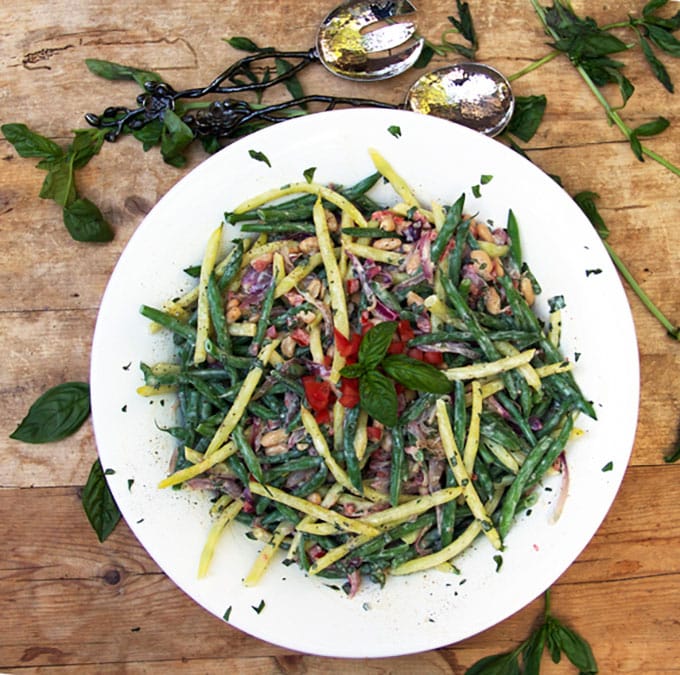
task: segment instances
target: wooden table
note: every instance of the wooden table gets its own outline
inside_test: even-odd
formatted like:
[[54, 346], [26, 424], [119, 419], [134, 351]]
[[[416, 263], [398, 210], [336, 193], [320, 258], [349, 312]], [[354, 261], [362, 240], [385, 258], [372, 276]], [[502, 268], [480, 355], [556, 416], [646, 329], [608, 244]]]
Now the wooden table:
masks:
[[[197, 149], [181, 171], [164, 165], [156, 151], [144, 154], [138, 144], [127, 137], [107, 148], [79, 174], [79, 190], [99, 205], [117, 232], [114, 242], [104, 245], [78, 244], [69, 238], [55, 204], [37, 198], [43, 174], [1, 139], [0, 208], [0, 353], [4, 354], [0, 390], [2, 396], [0, 498], [0, 671], [265, 673], [340, 672], [461, 673], [481, 656], [511, 649], [525, 638], [543, 608], [540, 599], [485, 633], [439, 651], [373, 662], [333, 660], [295, 653], [254, 639], [210, 616], [175, 587], [153, 563], [123, 522], [104, 544], [99, 544], [81, 509], [80, 492], [97, 452], [89, 422], [67, 440], [47, 445], [26, 445], [8, 438], [35, 398], [48, 387], [69, 380], [87, 381], [92, 332], [102, 292], [118, 256], [144, 215], [180, 177], [206, 157]], [[87, 73], [83, 59], [95, 57], [156, 70], [178, 87], [206, 83], [237, 55], [222, 38], [245, 34], [261, 44], [296, 50], [312, 46], [317, 23], [334, 5], [336, 0], [274, 0], [102, 2], [20, 0], [0, 8], [0, 121], [24, 123], [58, 142], [67, 143], [72, 129], [85, 126], [83, 115], [117, 102], [132, 102], [137, 87], [132, 83], [108, 83]], [[639, 341], [642, 378], [639, 427], [630, 465], [617, 500], [593, 541], [553, 588], [554, 613], [589, 639], [602, 673], [666, 673], [680, 671], [680, 526], [676, 523], [680, 488], [680, 465], [665, 465], [662, 457], [678, 443], [680, 349], [629, 290]], [[531, 159], [549, 173], [559, 174], [570, 194], [589, 189], [599, 194], [599, 207], [611, 230], [610, 242], [652, 299], [676, 322], [680, 319], [680, 178], [652, 161], [639, 162], [564, 56], [515, 82], [518, 95], [547, 94], [548, 107], [544, 122], [527, 148]], [[511, 74], [547, 52], [546, 39], [528, 0], [489, 3], [470, 1], [480, 40], [479, 58]], [[645, 142], [676, 165], [680, 165], [680, 97], [669, 94], [650, 77], [638, 51], [625, 56], [629, 75], [639, 87], [623, 115], [632, 127], [663, 114], [673, 123], [669, 132]], [[410, 74], [371, 86], [336, 80], [317, 65], [302, 77], [307, 91], [368, 96], [398, 102], [414, 77]], [[437, 41], [455, 7], [454, 1], [418, 0], [421, 32]], [[642, 1], [578, 2], [574, 6], [603, 22], [616, 21], [641, 8]], [[680, 61], [664, 58], [673, 77], [680, 86]], [[571, 672], [570, 664], [552, 665], [546, 657], [545, 672]]]

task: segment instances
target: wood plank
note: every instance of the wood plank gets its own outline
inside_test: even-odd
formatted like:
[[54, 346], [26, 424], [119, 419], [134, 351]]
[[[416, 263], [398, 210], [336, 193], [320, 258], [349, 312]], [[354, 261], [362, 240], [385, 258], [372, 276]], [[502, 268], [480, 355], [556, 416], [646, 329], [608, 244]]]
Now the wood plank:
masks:
[[[139, 662], [148, 668], [189, 655], [200, 663], [228, 654], [232, 657], [280, 656], [291, 652], [261, 642], [221, 623], [191, 601], [168, 580], [142, 550], [123, 522], [102, 546], [86, 523], [76, 488], [0, 490], [0, 512], [21, 514], [21, 518], [7, 519], [0, 527], [6, 553], [0, 571], [0, 614], [3, 618], [3, 630], [0, 634], [0, 669], [12, 664], [82, 666], [120, 662]], [[584, 634], [595, 645], [607, 643], [606, 632], [614, 625], [622, 643], [645, 639], [647, 654], [664, 647], [674, 634], [674, 608], [680, 581], [680, 568], [675, 551], [680, 538], [680, 526], [672, 520], [663, 528], [656, 527], [658, 513], [668, 513], [680, 497], [678, 466], [663, 474], [669, 482], [660, 484], [658, 471], [653, 468], [631, 469], [623, 489], [603, 527], [586, 550], [555, 586], [554, 611]], [[445, 650], [456, 655], [452, 672], [491, 651], [506, 648], [526, 634], [540, 610], [540, 601], [532, 605], [488, 632]], [[633, 652], [623, 651], [605, 655], [604, 660], [616, 658], [616, 671], [602, 666], [602, 672], [623, 672]], [[659, 501], [637, 509], [639, 495], [655, 490]], [[187, 641], [186, 635], [211, 634], [211, 640]], [[635, 606], [638, 620], [631, 624], [625, 607]], [[601, 622], [609, 607], [610, 620]], [[59, 620], [69, 616], [68, 626]]]

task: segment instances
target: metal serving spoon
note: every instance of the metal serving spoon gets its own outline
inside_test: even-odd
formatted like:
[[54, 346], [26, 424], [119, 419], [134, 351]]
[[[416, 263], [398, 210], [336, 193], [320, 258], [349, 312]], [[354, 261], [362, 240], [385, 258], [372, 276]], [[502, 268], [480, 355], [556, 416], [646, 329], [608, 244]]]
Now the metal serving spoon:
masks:
[[473, 62], [464, 62], [433, 71], [422, 76], [411, 87], [407, 95], [405, 105], [413, 111], [437, 116], [456, 122], [492, 137], [503, 131], [509, 122], [514, 111], [515, 100], [509, 81], [497, 70], [487, 65]]
[[[290, 78], [312, 62], [319, 61], [331, 72], [347, 79], [369, 81], [389, 78], [403, 73], [415, 64], [423, 48], [424, 38], [415, 38], [416, 25], [412, 22], [392, 22], [393, 18], [416, 12], [410, 0], [353, 0], [334, 9], [319, 26], [315, 48], [300, 52], [260, 51], [237, 61], [205, 87], [176, 91], [165, 82], [146, 82], [144, 93], [137, 98], [138, 108], [110, 107], [101, 115], [87, 114], [86, 121], [93, 126], [110, 129], [106, 137], [111, 142], [126, 128], [138, 130], [155, 120], [162, 120], [166, 109], [174, 110], [178, 100], [263, 90]], [[403, 108], [448, 119], [490, 136], [500, 133], [510, 120], [514, 109], [514, 98], [508, 81], [495, 69], [480, 63], [461, 63], [425, 74], [413, 84], [403, 105], [395, 105], [364, 98], [312, 95], [264, 106], [233, 99], [213, 102], [203, 109], [185, 114], [182, 120], [199, 136], [237, 137], [266, 124], [283, 121], [291, 115], [285, 111], [309, 103], [324, 103], [327, 110], [338, 106]], [[244, 77], [255, 62], [272, 58], [297, 60], [286, 71], [269, 80], [243, 82]], [[364, 29], [380, 22], [390, 22], [367, 33]], [[404, 45], [405, 49], [395, 52], [394, 48]]]

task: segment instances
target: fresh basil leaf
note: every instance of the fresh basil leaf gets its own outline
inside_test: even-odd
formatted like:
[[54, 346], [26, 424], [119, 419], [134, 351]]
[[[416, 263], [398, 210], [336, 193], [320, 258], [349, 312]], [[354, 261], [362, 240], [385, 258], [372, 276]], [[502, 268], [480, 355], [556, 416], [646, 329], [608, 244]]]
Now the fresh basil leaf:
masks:
[[636, 127], [634, 131], [638, 137], [641, 136], [647, 137], [657, 135], [663, 132], [670, 126], [670, 122], [665, 117], [657, 117], [656, 119]]
[[112, 533], [120, 519], [121, 515], [110, 491], [99, 459], [96, 459], [92, 466], [82, 494], [82, 504], [88, 519], [96, 533], [101, 543]]
[[465, 671], [465, 675], [522, 675], [518, 661], [518, 652], [511, 652], [493, 655], [485, 657], [478, 661]]
[[79, 129], [74, 132], [75, 135], [74, 140], [70, 146], [68, 151], [72, 158], [72, 165], [74, 169], [81, 168], [87, 164], [91, 158], [99, 153], [103, 144], [106, 133], [106, 129]]
[[588, 643], [578, 634], [564, 625], [553, 617], [549, 621], [550, 626], [549, 630], [555, 643], [570, 661], [573, 665], [577, 667], [582, 674], [586, 675], [599, 672], [591, 649]]
[[316, 167], [310, 167], [303, 172], [303, 175], [307, 183], [312, 183], [314, 178], [315, 170], [316, 172]]
[[342, 377], [349, 378], [358, 378], [366, 372], [366, 368], [361, 364], [358, 363], [345, 366], [341, 369], [340, 373]]
[[264, 163], [271, 168], [271, 163], [267, 156], [264, 153], [250, 149], [248, 152], [249, 156], [253, 159]]
[[155, 72], [99, 59], [86, 59], [85, 63], [88, 69], [94, 74], [108, 80], [133, 80], [143, 88], [147, 81], [152, 81], [157, 82], [162, 81], [161, 76]]
[[24, 124], [9, 123], [1, 126], [0, 128], [6, 140], [13, 145], [16, 151], [21, 157], [28, 158], [34, 157], [43, 159], [54, 160], [58, 160], [65, 154], [60, 146], [53, 141], [43, 136], [32, 131]]
[[477, 46], [477, 38], [470, 9], [468, 3], [460, 0], [456, 0], [456, 4], [459, 18], [452, 16], [447, 17], [450, 23], [460, 32], [462, 36], [476, 48]]
[[420, 69], [427, 67], [432, 59], [435, 55], [435, 52], [431, 45], [430, 46], [426, 41], [421, 52], [413, 67]]
[[389, 428], [396, 426], [398, 419], [397, 409], [398, 405], [396, 390], [393, 382], [376, 370], [370, 370], [362, 375], [359, 380], [360, 407], [377, 421]]
[[401, 128], [397, 125], [392, 125], [388, 127], [388, 132], [396, 138], [400, 138], [402, 134]]
[[519, 138], [524, 142], [528, 142], [535, 134], [543, 118], [547, 104], [547, 99], [545, 95], [533, 95], [523, 97], [517, 96], [515, 102], [515, 108], [507, 129], [509, 133], [511, 133]]
[[235, 49], [240, 51], [253, 52], [257, 52], [262, 50], [254, 41], [249, 38], [240, 36], [236, 36], [226, 40], [229, 45]]
[[524, 667], [524, 675], [539, 675], [540, 671], [540, 664], [545, 645], [547, 629], [545, 625], [543, 625], [531, 635], [524, 645], [522, 652], [522, 656]]
[[365, 334], [362, 339], [359, 347], [358, 358], [359, 363], [366, 369], [375, 369], [385, 356], [397, 327], [397, 323], [393, 321], [379, 323], [370, 328]]
[[[284, 80], [284, 84], [293, 99], [299, 99], [304, 97], [304, 91], [297, 77], [293, 76], [289, 76]], [[278, 77], [284, 76], [292, 70], [293, 66], [287, 61], [276, 57], [275, 62], [276, 72]], [[306, 104], [300, 102], [299, 107], [303, 109], [307, 109]]]
[[[63, 158], [54, 162], [50, 162], [47, 174], [44, 180], [39, 194], [40, 198], [53, 200], [63, 207], [73, 202], [76, 198], [75, 182], [73, 172], [73, 168], [69, 156], [65, 155]], [[46, 168], [48, 165], [41, 162], [42, 168]]]
[[413, 390], [438, 394], [445, 394], [451, 391], [453, 386], [443, 372], [430, 364], [407, 356], [403, 354], [386, 355], [381, 364], [387, 374], [401, 384]]
[[206, 153], [212, 155], [221, 150], [223, 146], [221, 144], [217, 136], [200, 136], [200, 141], [203, 148]]
[[165, 162], [177, 167], [182, 167], [187, 162], [182, 153], [193, 140], [193, 133], [189, 126], [173, 111], [169, 109], [164, 112], [164, 120], [163, 129], [161, 135], [161, 153]]
[[596, 206], [595, 201], [600, 196], [596, 193], [591, 191], [582, 191], [574, 196], [574, 200], [588, 218], [598, 233], [603, 238], [607, 238], [609, 231]]
[[632, 131], [628, 138], [631, 148], [636, 157], [640, 161], [644, 161], [642, 145], [634, 130]]
[[674, 93], [674, 86], [667, 70], [663, 63], [656, 57], [648, 40], [641, 36], [640, 41], [641, 48], [647, 62], [657, 80], [663, 85], [665, 89], [671, 93]]
[[96, 205], [87, 199], [79, 198], [64, 208], [63, 213], [64, 223], [72, 238], [77, 241], [88, 242], [107, 242], [112, 240], [114, 236], [113, 230]]
[[675, 57], [680, 57], [680, 41], [671, 32], [653, 24], [647, 22], [646, 26], [649, 38], [657, 47], [666, 53]]
[[155, 119], [150, 122], [139, 129], [132, 130], [132, 133], [135, 138], [142, 143], [143, 150], [146, 152], [157, 145], [161, 143], [161, 141], [163, 130], [163, 123], [160, 119]]
[[654, 13], [658, 9], [659, 9], [667, 4], [668, 0], [651, 0], [647, 3], [646, 3], [642, 10], [642, 14], [646, 17]]
[[27, 414], [15, 431], [11, 434], [10, 438], [29, 443], [45, 443], [61, 440], [77, 431], [90, 414], [89, 384], [80, 382], [67, 382], [58, 385], [44, 392], [31, 406]]

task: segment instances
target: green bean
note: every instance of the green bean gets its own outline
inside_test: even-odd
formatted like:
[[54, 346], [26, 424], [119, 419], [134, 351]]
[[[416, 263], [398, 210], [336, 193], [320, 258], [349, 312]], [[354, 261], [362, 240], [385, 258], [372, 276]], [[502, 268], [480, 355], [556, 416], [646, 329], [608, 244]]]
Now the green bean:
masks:
[[377, 227], [346, 227], [341, 230], [343, 234], [355, 237], [375, 239], [382, 238], [397, 238], [402, 239], [401, 235], [394, 232], [390, 232]]
[[260, 314], [257, 325], [256, 334], [253, 340], [251, 348], [251, 353], [257, 353], [262, 345], [267, 330], [269, 326], [269, 320], [275, 297], [276, 281], [274, 277], [262, 302]]
[[461, 221], [465, 198], [465, 193], [463, 193], [454, 204], [449, 207], [443, 224], [431, 246], [431, 258], [434, 263], [437, 264], [453, 237]]
[[221, 293], [217, 279], [213, 273], [209, 277], [207, 289], [207, 294], [210, 318], [213, 326], [216, 338], [217, 346], [227, 354], [231, 351], [231, 339], [229, 334], [224, 305]]
[[509, 451], [519, 451], [523, 448], [518, 436], [504, 420], [498, 416], [483, 412], [481, 416], [480, 433], [481, 437], [486, 437], [502, 445]]
[[485, 355], [490, 360], [496, 360], [500, 358], [500, 354], [491, 340], [479, 324], [476, 318], [452, 281], [445, 275], [441, 275], [441, 282], [448, 297], [459, 316], [464, 321]]
[[255, 233], [284, 234], [293, 233], [301, 233], [312, 234], [316, 231], [312, 222], [306, 221], [280, 221], [275, 222], [259, 221], [246, 223], [241, 226], [242, 232]]
[[246, 438], [241, 426], [238, 424], [232, 433], [232, 437], [235, 443], [238, 452], [250, 472], [259, 483], [265, 482], [264, 477], [264, 473], [258, 458], [250, 444]]
[[[457, 506], [457, 501], [454, 499], [447, 502], [441, 506], [441, 518], [440, 531], [441, 547], [443, 548], [449, 545], [453, 540]], [[448, 463], [445, 469], [445, 481], [447, 487], [453, 487], [457, 484], [453, 473]]]
[[376, 184], [381, 177], [380, 172], [375, 172], [361, 179], [351, 186], [337, 190], [347, 199], [351, 201], [355, 201], [362, 196]]
[[402, 430], [398, 427], [394, 427], [391, 432], [392, 440], [391, 463], [389, 492], [390, 496], [390, 504], [394, 507], [398, 505], [402, 485], [404, 469], [404, 442]]
[[463, 381], [456, 381], [454, 385], [454, 404], [453, 425], [454, 438], [460, 450], [464, 447], [467, 425], [467, 413], [465, 397], [465, 386]]
[[507, 535], [514, 517], [518, 503], [529, 481], [532, 474], [545, 454], [552, 444], [552, 438], [546, 436], [534, 446], [526, 457], [513, 482], [510, 486], [505, 495], [502, 504], [498, 526], [499, 533], [502, 539]]
[[281, 476], [285, 476], [294, 471], [299, 471], [318, 468], [323, 462], [322, 458], [318, 456], [306, 455], [284, 462], [264, 471], [265, 482], [269, 482], [273, 479]]
[[[453, 285], [458, 285], [460, 281], [460, 274], [462, 266], [463, 255], [470, 230], [471, 219], [465, 219], [459, 226], [456, 232], [455, 243], [454, 247], [450, 254], [448, 261], [448, 278]], [[443, 273], [442, 278], [447, 277]]]
[[356, 406], [352, 408], [346, 409], [344, 417], [343, 436], [343, 452], [346, 470], [351, 483], [359, 493], [363, 494], [361, 469], [354, 445], [357, 430], [358, 420], [361, 410], [360, 406]]
[[508, 213], [506, 230], [510, 240], [510, 256], [519, 271], [522, 267], [522, 253], [518, 222], [511, 208]]
[[222, 291], [230, 284], [240, 270], [244, 252], [244, 247], [242, 239], [234, 239], [234, 246], [230, 251], [223, 271], [218, 281], [218, 288]]
[[322, 462], [318, 465], [318, 470], [306, 481], [295, 488], [292, 492], [295, 496], [306, 496], [319, 490], [324, 484], [328, 476], [328, 470], [326, 464]]
[[429, 408], [435, 404], [436, 399], [436, 395], [431, 393], [421, 393], [418, 397], [413, 400], [400, 416], [399, 420], [402, 427], [414, 421]]
[[486, 501], [493, 493], [493, 482], [488, 468], [479, 453], [478, 454], [475, 459], [474, 468], [474, 480], [476, 489], [479, 494], [482, 501]]
[[175, 317], [168, 313], [142, 304], [139, 312], [145, 317], [172, 331], [187, 340], [195, 343], [196, 337], [196, 329], [180, 321]]
[[562, 452], [571, 434], [574, 423], [573, 414], [567, 413], [564, 418], [564, 422], [557, 436], [554, 440], [550, 447], [533, 472], [528, 482], [528, 487], [539, 481], [557, 459]]
[[516, 404], [506, 393], [501, 391], [496, 393], [495, 396], [499, 402], [509, 414], [512, 420], [520, 430], [529, 443], [533, 445], [536, 443], [536, 437], [528, 422], [523, 416]]
[[288, 377], [282, 373], [278, 370], [275, 369], [271, 371], [271, 375], [276, 379], [288, 389], [294, 393], [298, 394], [300, 397], [304, 397], [304, 387], [298, 382]]
[[284, 328], [293, 322], [294, 318], [298, 313], [315, 308], [310, 303], [304, 302], [299, 305], [292, 307], [281, 314], [272, 317], [272, 324], [278, 329]]

